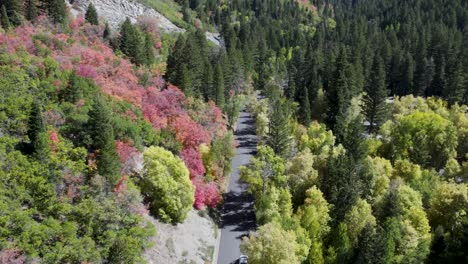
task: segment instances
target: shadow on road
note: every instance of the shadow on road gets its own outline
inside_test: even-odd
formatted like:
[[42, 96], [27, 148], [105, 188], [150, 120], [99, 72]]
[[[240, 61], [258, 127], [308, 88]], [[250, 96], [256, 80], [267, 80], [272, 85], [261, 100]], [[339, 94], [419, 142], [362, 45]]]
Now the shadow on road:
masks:
[[247, 232], [255, 228], [255, 214], [253, 210], [253, 197], [249, 194], [245, 193], [237, 193], [232, 191], [224, 194], [224, 204], [222, 209], [222, 213], [221, 228], [229, 226], [236, 226], [232, 231], [243, 232]]

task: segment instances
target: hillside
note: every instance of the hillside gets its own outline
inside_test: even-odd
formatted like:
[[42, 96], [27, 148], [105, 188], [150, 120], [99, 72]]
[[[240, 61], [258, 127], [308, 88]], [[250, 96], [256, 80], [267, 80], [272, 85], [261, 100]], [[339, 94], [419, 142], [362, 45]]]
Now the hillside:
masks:
[[79, 14], [84, 15], [90, 3], [94, 5], [100, 17], [104, 20], [108, 22], [112, 29], [117, 30], [128, 16], [134, 24], [138, 17], [147, 16], [156, 19], [158, 22], [158, 26], [164, 33], [179, 33], [185, 31], [177, 26], [163, 15], [152, 8], [147, 7], [135, 1], [121, 0], [74, 0], [71, 5], [72, 9], [71, 8], [72, 13], [76, 15]]
[[468, 225], [468, 2], [459, 0], [117, 0], [0, 0], [0, 263], [237, 263], [241, 254], [247, 255], [249, 264], [436, 263], [465, 263], [467, 259]]
[[[219, 193], [231, 154], [232, 134], [226, 130], [226, 121], [218, 107], [212, 103], [186, 96], [176, 87], [165, 82], [156, 70], [136, 66], [126, 59], [116, 55], [103, 36], [104, 26], [87, 24], [82, 17], [66, 19], [59, 27], [51, 23], [47, 17], [38, 17], [34, 25], [29, 23], [0, 32], [1, 94], [1, 142], [2, 174], [0, 202], [2, 215], [0, 245], [2, 258], [27, 262], [36, 261], [49, 263], [110, 262], [138, 262], [150, 236], [155, 234], [153, 225], [143, 219], [146, 214], [157, 215], [165, 222], [178, 222], [186, 218], [186, 211], [194, 206], [199, 209], [209, 206], [215, 207], [220, 199]], [[154, 200], [150, 191], [154, 183], [150, 179], [152, 170], [142, 164], [148, 164], [151, 154], [165, 159], [165, 163], [156, 164], [155, 173], [167, 172], [169, 177], [180, 173], [180, 182], [173, 181], [169, 191], [159, 185], [158, 200]], [[186, 198], [176, 196], [171, 198], [177, 188], [186, 188]], [[177, 207], [181, 209], [180, 215], [172, 214]], [[166, 190], [168, 196], [165, 202], [161, 201]], [[163, 212], [164, 205], [173, 209]], [[158, 38], [158, 33], [152, 32], [154, 38]]]

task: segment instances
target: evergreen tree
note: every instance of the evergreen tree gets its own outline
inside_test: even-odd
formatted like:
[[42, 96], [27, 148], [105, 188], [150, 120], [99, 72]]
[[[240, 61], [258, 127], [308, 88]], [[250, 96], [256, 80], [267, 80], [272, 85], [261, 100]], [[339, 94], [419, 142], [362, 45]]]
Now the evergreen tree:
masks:
[[336, 263], [348, 263], [349, 261], [352, 247], [347, 233], [348, 231], [347, 225], [344, 223], [340, 223], [337, 227], [332, 234], [331, 244], [335, 250], [336, 254], [336, 260], [335, 258]]
[[49, 17], [51, 18], [54, 23], [63, 23], [67, 17], [67, 8], [64, 0], [49, 0], [47, 5]]
[[92, 108], [89, 114], [88, 129], [93, 142], [92, 146], [94, 151], [96, 151], [96, 157], [99, 174], [107, 178], [110, 184], [116, 184], [120, 177], [120, 163], [115, 144], [114, 135], [114, 131], [111, 122], [111, 112], [102, 96], [97, 96], [94, 100]]
[[377, 227], [377, 231], [368, 223], [364, 228], [361, 233], [359, 237], [356, 255], [355, 263], [368, 264], [382, 264], [386, 263], [385, 260], [384, 250], [385, 246], [384, 244], [385, 240], [384, 235], [384, 231], [381, 227]]
[[223, 72], [220, 64], [219, 62], [216, 66], [215, 77], [214, 83], [215, 87], [215, 103], [222, 109], [224, 108], [225, 98], [225, 92], [224, 81]]
[[179, 86], [186, 96], [191, 96], [193, 92], [192, 87], [192, 82], [190, 76], [189, 71], [186, 64], [183, 64], [181, 68], [180, 79], [180, 84]]
[[146, 33], [145, 36], [144, 50], [146, 59], [146, 65], [150, 66], [154, 64], [155, 62], [155, 51], [152, 39], [150, 34]]
[[364, 134], [363, 121], [361, 116], [356, 116], [358, 117], [354, 118], [347, 123], [345, 129], [345, 133], [340, 135], [340, 140], [347, 152], [347, 155], [352, 158], [355, 162], [359, 162], [363, 159], [366, 154]]
[[351, 99], [351, 94], [352, 86], [351, 88], [350, 70], [350, 66], [347, 57], [347, 51], [346, 47], [341, 47], [339, 55], [337, 59], [337, 65], [332, 77], [331, 84], [329, 91], [327, 91], [328, 106], [329, 106], [327, 118], [328, 120], [328, 124], [338, 136], [346, 133], [342, 130], [344, 129], [342, 122], [344, 121], [348, 107], [349, 107]]
[[386, 110], [386, 105], [387, 91], [385, 81], [385, 72], [382, 60], [378, 55], [376, 55], [368, 83], [365, 89], [366, 93], [363, 99], [363, 113], [369, 123], [369, 133], [373, 133], [378, 126], [384, 121]]
[[120, 50], [134, 63], [140, 65], [145, 64], [146, 58], [144, 51], [143, 52], [144, 45], [140, 31], [137, 27], [132, 24], [128, 17], [124, 22], [121, 27], [120, 36]]
[[327, 172], [321, 179], [320, 185], [325, 197], [329, 203], [334, 204], [332, 214], [335, 227], [339, 222], [343, 220], [346, 213], [356, 202], [362, 192], [361, 187], [362, 186], [358, 169], [359, 164], [351, 157], [347, 155], [342, 155], [340, 156], [331, 158], [327, 164]]
[[10, 21], [6, 11], [6, 9], [4, 5], [2, 5], [1, 8], [1, 24], [2, 28], [6, 29], [7, 31], [11, 26]]
[[184, 35], [180, 35], [177, 40], [173, 48], [171, 53], [169, 55], [167, 60], [166, 73], [166, 79], [171, 83], [175, 85], [179, 85], [179, 79], [180, 81], [179, 73], [181, 73], [180, 68], [185, 61], [185, 57], [187, 54], [185, 51], [185, 37]]
[[[291, 129], [290, 119], [292, 115], [292, 107], [290, 103], [287, 99], [281, 97], [277, 91], [273, 91], [273, 94], [269, 96], [271, 103], [271, 107], [269, 113], [269, 119], [267, 141], [267, 145], [271, 147], [278, 156], [286, 157], [290, 154], [292, 127]], [[280, 87], [277, 87], [272, 89], [274, 89], [279, 91]]]
[[414, 71], [414, 63], [412, 55], [408, 52], [405, 59], [405, 62], [403, 70], [400, 84], [399, 95], [403, 96], [408, 94], [412, 92], [414, 88], [413, 89]]
[[213, 69], [210, 62], [206, 60], [205, 64], [205, 68], [203, 76], [203, 95], [206, 100], [210, 99], [214, 101], [215, 95], [213, 85]]
[[46, 130], [42, 115], [42, 111], [40, 105], [37, 101], [34, 101], [31, 108], [28, 124], [28, 128], [27, 133], [29, 139], [32, 145], [33, 144], [34, 146], [34, 142], [38, 141], [39, 135], [41, 133], [45, 132]]
[[311, 108], [309, 92], [307, 88], [304, 89], [304, 94], [302, 97], [300, 109], [301, 109], [301, 121], [304, 125], [308, 126], [311, 121]]
[[28, 124], [27, 134], [30, 141], [29, 147], [29, 151], [32, 156], [39, 161], [43, 163], [47, 162], [49, 156], [50, 150], [50, 144], [48, 136], [42, 115], [42, 111], [40, 105], [37, 101], [34, 101], [31, 108]]
[[90, 3], [85, 14], [85, 18], [87, 22], [93, 25], [98, 25], [99, 23], [98, 14], [96, 9], [92, 3]]
[[38, 11], [37, 7], [36, 2], [35, 0], [26, 0], [26, 13], [25, 15], [26, 19], [32, 22], [36, 21], [36, 20], [38, 16]]
[[0, 5], [6, 6], [5, 7], [5, 11], [9, 20], [10, 24], [10, 26], [17, 26], [21, 25], [22, 21], [22, 1], [14, 0], [2, 0], [1, 2], [0, 0]]
[[111, 35], [111, 30], [109, 25], [107, 21], [105, 24], [105, 28], [103, 32], [103, 38], [105, 39], [109, 39], [109, 38]]
[[443, 95], [449, 102], [451, 104], [458, 102], [464, 103], [464, 96], [468, 90], [467, 85], [468, 87], [468, 80], [465, 79], [467, 75], [463, 73], [461, 60], [457, 60], [457, 62], [453, 62], [452, 67], [451, 65], [451, 70], [448, 74], [447, 87], [443, 91]]

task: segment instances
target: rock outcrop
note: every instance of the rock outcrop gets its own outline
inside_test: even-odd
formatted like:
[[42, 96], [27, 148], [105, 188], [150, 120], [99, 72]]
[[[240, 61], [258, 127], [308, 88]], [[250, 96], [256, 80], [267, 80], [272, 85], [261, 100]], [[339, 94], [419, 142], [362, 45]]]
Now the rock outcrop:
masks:
[[167, 33], [175, 33], [184, 32], [185, 30], [177, 26], [164, 16], [153, 9], [145, 6], [142, 4], [132, 0], [69, 0], [71, 7], [71, 11], [73, 15], [84, 15], [90, 2], [95, 6], [100, 18], [107, 21], [112, 29], [117, 29], [122, 22], [128, 17], [134, 23], [139, 16], [146, 16], [153, 17], [159, 20], [159, 26], [161, 30]]

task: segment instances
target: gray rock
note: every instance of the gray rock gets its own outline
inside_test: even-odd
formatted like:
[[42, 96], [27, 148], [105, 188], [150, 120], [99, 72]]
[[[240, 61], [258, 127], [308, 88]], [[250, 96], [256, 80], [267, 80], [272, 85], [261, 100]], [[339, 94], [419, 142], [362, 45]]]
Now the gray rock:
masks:
[[153, 9], [145, 6], [143, 4], [130, 0], [74, 0], [71, 6], [71, 11], [74, 16], [85, 14], [88, 6], [91, 2], [95, 6], [100, 18], [108, 22], [112, 30], [117, 30], [122, 22], [128, 17], [134, 24], [139, 16], [144, 16], [153, 17], [158, 19], [160, 28], [163, 32], [170, 33], [177, 33], [184, 32], [185, 30], [177, 26], [164, 16]]

